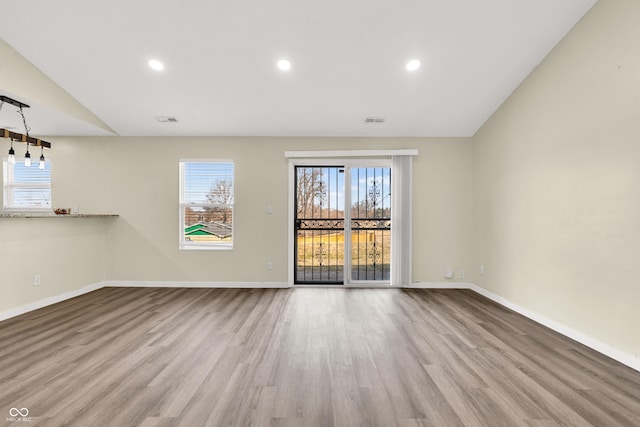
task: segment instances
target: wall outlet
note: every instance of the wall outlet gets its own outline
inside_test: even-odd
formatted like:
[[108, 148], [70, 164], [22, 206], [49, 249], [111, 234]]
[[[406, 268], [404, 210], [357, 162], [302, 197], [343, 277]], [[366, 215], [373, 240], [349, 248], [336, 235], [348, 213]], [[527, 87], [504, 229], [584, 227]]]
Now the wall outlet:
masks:
[[480, 267], [480, 275], [484, 275], [485, 273], [485, 267], [486, 266], [482, 265]]
[[464, 270], [460, 270], [458, 274], [458, 279], [464, 279], [465, 277], [465, 272]]
[[266, 214], [270, 215], [274, 212], [273, 211], [271, 206], [267, 206], [265, 212]]
[[447, 279], [452, 279], [454, 276], [453, 269], [451, 268], [447, 268], [445, 271], [444, 277]]
[[271, 270], [273, 269], [273, 265], [272, 262], [267, 262], [267, 270]]
[[37, 274], [33, 276], [33, 286], [40, 286], [41, 284], [41, 276], [38, 274]]

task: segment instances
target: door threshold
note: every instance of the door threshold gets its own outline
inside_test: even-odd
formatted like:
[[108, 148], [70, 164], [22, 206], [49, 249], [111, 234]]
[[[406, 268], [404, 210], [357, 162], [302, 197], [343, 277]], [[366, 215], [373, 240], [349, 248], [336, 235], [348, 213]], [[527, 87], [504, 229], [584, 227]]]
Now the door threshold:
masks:
[[308, 284], [300, 283], [298, 284], [294, 284], [293, 288], [345, 288], [345, 285], [341, 284]]
[[333, 288], [356, 289], [399, 289], [398, 287], [394, 287], [388, 282], [386, 283], [371, 283], [349, 284], [305, 284], [301, 283], [292, 285], [295, 288]]
[[349, 288], [392, 288], [391, 284], [389, 282], [381, 283], [374, 283], [371, 282], [367, 283], [357, 283], [345, 284], [344, 287]]

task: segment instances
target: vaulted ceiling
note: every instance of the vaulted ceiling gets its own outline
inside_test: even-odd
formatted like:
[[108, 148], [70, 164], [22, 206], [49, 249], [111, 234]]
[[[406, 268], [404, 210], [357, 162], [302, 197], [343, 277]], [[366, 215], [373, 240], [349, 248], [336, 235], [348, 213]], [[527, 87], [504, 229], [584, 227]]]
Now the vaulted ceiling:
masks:
[[[471, 136], [594, 4], [595, 0], [343, 0], [304, 1], [296, 0], [182, 0], [112, 0], [105, 2], [75, 0], [0, 1], [0, 37], [16, 55], [0, 60], [0, 93], [33, 105], [27, 115], [34, 135], [196, 135], [329, 136]], [[29, 72], [41, 75], [39, 84], [57, 88], [45, 98], [37, 85], [16, 81]], [[22, 127], [11, 107], [0, 110], [0, 127]], [[152, 58], [164, 63], [164, 71], [154, 71], [147, 63]], [[290, 61], [291, 69], [282, 72], [276, 65], [281, 58]], [[405, 68], [410, 59], [420, 61], [419, 68], [411, 72]], [[40, 70], [26, 72], [16, 65], [21, 61]], [[175, 116], [178, 122], [159, 122], [158, 116]], [[383, 123], [366, 123], [366, 117], [383, 118]]]

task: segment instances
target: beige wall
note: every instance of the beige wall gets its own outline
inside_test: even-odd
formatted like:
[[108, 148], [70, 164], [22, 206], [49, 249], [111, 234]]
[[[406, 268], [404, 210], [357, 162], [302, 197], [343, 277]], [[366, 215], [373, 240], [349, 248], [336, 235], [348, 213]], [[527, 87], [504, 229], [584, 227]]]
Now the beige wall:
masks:
[[[103, 219], [78, 219], [68, 218], [22, 219], [0, 219], [0, 313], [48, 298], [58, 296], [104, 280], [106, 271], [106, 245], [105, 238], [109, 220]], [[33, 277], [36, 273], [41, 276], [41, 286], [33, 287]]]
[[[421, 154], [414, 159], [414, 281], [441, 282], [445, 268], [469, 269], [471, 255], [471, 165], [472, 149], [470, 139], [225, 138], [157, 138], [80, 137], [76, 138], [49, 138], [55, 147], [47, 155], [52, 161], [53, 207], [79, 207], [81, 213], [118, 213], [118, 219], [0, 219], [0, 312], [12, 309], [105, 280], [239, 282], [287, 282], [288, 180], [288, 161], [283, 157], [286, 150], [384, 149], [417, 148]], [[191, 158], [217, 158], [234, 159], [236, 167], [235, 249], [231, 251], [178, 251], [178, 161]], [[42, 286], [33, 288], [33, 274], [41, 274]], [[273, 215], [265, 215], [266, 206], [272, 206]], [[267, 261], [273, 262], [273, 271], [266, 270]]]
[[[523, 307], [636, 357], [640, 357], [639, 311], [640, 293], [636, 271], [640, 257], [640, 38], [640, 3], [636, 0], [600, 0], [591, 11], [568, 35], [474, 137], [474, 182], [475, 254], [473, 282]], [[479, 275], [479, 265], [486, 266], [486, 275]]]
[[[82, 212], [103, 212], [120, 214], [120, 218], [113, 221], [107, 234], [106, 276], [109, 280], [239, 282], [287, 282], [288, 182], [288, 160], [283, 157], [286, 150], [320, 150], [417, 148], [420, 153], [414, 160], [414, 280], [424, 282], [444, 281], [443, 272], [448, 266], [460, 270], [468, 267], [471, 257], [472, 219], [471, 208], [471, 165], [472, 149], [470, 139], [269, 138], [51, 138], [54, 147], [50, 155], [54, 164], [54, 206], [79, 206]], [[236, 175], [235, 248], [231, 251], [178, 251], [178, 160], [192, 158], [231, 159], [235, 161]], [[266, 206], [272, 206], [273, 215], [265, 215]], [[273, 271], [266, 270], [267, 261], [273, 262]]]
[[[73, 291], [106, 280], [107, 267], [107, 237], [109, 228], [114, 224], [112, 219], [66, 218], [23, 219], [0, 218], [0, 313]], [[52, 201], [54, 207], [74, 207], [65, 203], [76, 198], [62, 196], [69, 194], [100, 194], [107, 188], [96, 165], [101, 163], [88, 160], [99, 158], [99, 147], [93, 147], [95, 153], [84, 152], [89, 145], [78, 151], [66, 144], [54, 145], [54, 149], [45, 153], [52, 161]], [[9, 143], [7, 139], [0, 139], [1, 155], [5, 156]], [[41, 286], [33, 287], [33, 276], [37, 274], [41, 275]], [[22, 154], [23, 144], [16, 145], [16, 153]], [[96, 206], [96, 211], [102, 211], [101, 206]]]

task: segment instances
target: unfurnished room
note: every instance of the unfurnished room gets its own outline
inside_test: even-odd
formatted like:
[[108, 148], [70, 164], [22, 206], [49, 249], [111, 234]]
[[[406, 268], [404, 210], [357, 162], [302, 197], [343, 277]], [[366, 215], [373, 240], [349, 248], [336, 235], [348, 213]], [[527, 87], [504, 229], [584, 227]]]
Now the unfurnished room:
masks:
[[0, 1], [0, 154], [3, 186], [0, 219], [0, 424], [7, 426], [188, 426], [506, 426], [640, 426], [640, 166], [640, 3], [636, 0], [467, 0], [335, 1], [123, 1]]

